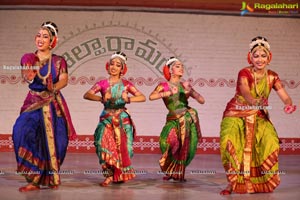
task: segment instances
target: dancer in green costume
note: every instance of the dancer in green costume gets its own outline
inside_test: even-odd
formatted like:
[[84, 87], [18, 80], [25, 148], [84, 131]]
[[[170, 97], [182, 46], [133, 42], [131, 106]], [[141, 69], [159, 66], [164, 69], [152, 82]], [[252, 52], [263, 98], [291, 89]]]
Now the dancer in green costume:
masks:
[[94, 86], [83, 95], [85, 99], [103, 103], [104, 109], [100, 116], [99, 122], [95, 131], [94, 136], [96, 151], [101, 165], [104, 172], [105, 180], [99, 185], [104, 187], [108, 186], [111, 182], [118, 183], [122, 183], [132, 179], [135, 177], [134, 170], [132, 166], [131, 159], [133, 156], [133, 140], [136, 133], [133, 121], [125, 105], [134, 102], [144, 102], [146, 99], [144, 95], [130, 82], [123, 78], [127, 71], [127, 56], [122, 52], [115, 52], [111, 57], [109, 61], [106, 65], [106, 69], [109, 75], [108, 79], [103, 79], [94, 84]]
[[150, 95], [148, 99], [152, 100], [163, 99], [165, 105], [169, 111], [167, 115], [167, 120], [165, 126], [164, 126], [160, 136], [160, 147], [163, 154], [159, 162], [162, 171], [165, 175], [164, 180], [168, 180], [173, 179], [179, 181], [185, 181], [185, 169], [192, 160], [196, 152], [198, 141], [200, 140], [201, 136], [198, 114], [196, 110], [188, 106], [188, 98], [191, 97], [202, 104], [205, 102], [204, 98], [192, 88], [188, 82], [181, 82], [181, 77], [183, 76], [184, 70], [183, 64], [176, 58], [171, 57], [167, 62], [163, 69], [165, 78], [169, 81], [160, 83]]

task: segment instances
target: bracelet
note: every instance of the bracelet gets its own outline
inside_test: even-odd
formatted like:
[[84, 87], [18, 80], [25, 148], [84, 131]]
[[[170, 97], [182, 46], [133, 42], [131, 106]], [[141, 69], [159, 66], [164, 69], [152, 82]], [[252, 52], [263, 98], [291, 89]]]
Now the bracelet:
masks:
[[256, 106], [260, 106], [261, 104], [261, 100], [256, 100]]
[[199, 95], [195, 90], [192, 90], [191, 95], [195, 96], [196, 97], [200, 96]]
[[104, 96], [100, 96], [100, 100], [98, 100], [102, 103], [105, 103], [105, 99]]
[[164, 98], [165, 95], [164, 92], [160, 92], [158, 93], [160, 97], [160, 98]]
[[127, 102], [125, 103], [130, 104], [131, 102], [131, 100], [129, 96], [127, 99]]
[[53, 92], [55, 95], [56, 91], [56, 87], [53, 83]]
[[202, 96], [198, 93], [195, 94], [195, 91], [193, 94], [195, 99], [199, 99], [198, 98]]
[[173, 95], [174, 93], [170, 91], [170, 95], [167, 95], [168, 90], [167, 92], [160, 92], [158, 93], [161, 98], [167, 97]]
[[162, 92], [158, 92], [159, 95], [162, 99], [163, 97]]
[[34, 79], [30, 80], [27, 79], [26, 75], [23, 75], [22, 77], [26, 82], [30, 84], [33, 83]]
[[258, 99], [253, 99], [252, 101], [252, 105], [255, 106], [259, 106], [260, 104], [260, 100]]
[[26, 79], [26, 82], [30, 84], [33, 83], [34, 79], [30, 80], [30, 81]]

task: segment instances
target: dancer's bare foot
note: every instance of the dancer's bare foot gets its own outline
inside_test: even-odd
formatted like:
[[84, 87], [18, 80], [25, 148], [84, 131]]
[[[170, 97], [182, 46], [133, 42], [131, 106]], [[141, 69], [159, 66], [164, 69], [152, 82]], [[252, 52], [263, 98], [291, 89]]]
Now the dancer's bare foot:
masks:
[[30, 183], [27, 185], [19, 188], [20, 193], [21, 192], [26, 192], [31, 191], [38, 190], [41, 188], [38, 186], [36, 186]]
[[53, 190], [57, 190], [59, 188], [58, 185], [53, 185], [48, 187]]
[[226, 188], [220, 192], [220, 195], [230, 195], [232, 192], [232, 188], [230, 184], [228, 184]]
[[106, 178], [101, 184], [100, 182], [100, 186], [105, 187], [106, 187], [112, 182], [113, 178], [111, 177]]

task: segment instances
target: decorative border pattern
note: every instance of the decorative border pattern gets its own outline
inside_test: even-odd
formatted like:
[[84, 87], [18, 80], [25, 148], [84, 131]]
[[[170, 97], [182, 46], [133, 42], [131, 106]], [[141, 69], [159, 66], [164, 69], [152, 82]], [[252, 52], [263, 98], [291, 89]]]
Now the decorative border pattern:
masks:
[[[159, 136], [137, 136], [134, 141], [133, 145], [135, 153], [142, 154], [160, 154], [161, 152], [159, 146]], [[93, 139], [93, 135], [79, 135], [77, 139], [69, 142], [68, 152], [79, 153], [94, 153], [95, 151], [94, 143]], [[204, 137], [198, 145], [197, 154], [220, 154], [219, 138], [215, 137]], [[280, 147], [280, 154], [291, 155], [300, 155], [300, 138], [280, 138], [281, 142]], [[9, 152], [13, 151], [13, 143], [11, 134], [0, 134], [0, 152]]]
[[[193, 78], [190, 78], [186, 80], [189, 81], [192, 86], [197, 86], [202, 87], [206, 86], [211, 87], [227, 87], [232, 88], [236, 87], [236, 80], [234, 79], [217, 78], [216, 79], [212, 78], [210, 79], [198, 78], [194, 80]], [[93, 76], [88, 77], [84, 76], [77, 77], [75, 76], [70, 76], [69, 80], [69, 84], [72, 85], [78, 85], [76, 84], [84, 85], [86, 84], [91, 85], [95, 84], [98, 81], [107, 77], [97, 77], [97, 78]], [[153, 86], [160, 82], [165, 81], [165, 79], [161, 78], [154, 78], [154, 79], [150, 77], [149, 78], [139, 77], [133, 78], [135, 77], [128, 77], [127, 79], [132, 82], [132, 83], [140, 86], [144, 85], [149, 86]], [[27, 83], [26, 82], [22, 80], [21, 76], [11, 75], [10, 76], [4, 75], [0, 75], [0, 84], [17, 84], [20, 82], [23, 84]], [[300, 86], [300, 81], [296, 82], [295, 80], [281, 80], [283, 85], [288, 88], [291, 89], [295, 89]]]

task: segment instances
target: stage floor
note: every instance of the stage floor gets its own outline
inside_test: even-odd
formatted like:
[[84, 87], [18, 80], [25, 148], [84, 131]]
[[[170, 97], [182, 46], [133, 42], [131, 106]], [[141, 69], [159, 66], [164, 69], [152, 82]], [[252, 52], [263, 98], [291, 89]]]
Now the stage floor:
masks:
[[281, 183], [277, 189], [272, 193], [264, 194], [243, 194], [245, 195], [234, 194], [227, 196], [220, 196], [219, 193], [226, 185], [226, 178], [221, 163], [219, 154], [207, 155], [197, 154], [192, 162], [186, 169], [186, 176], [187, 182], [181, 183], [182, 182], [163, 181], [158, 164], [160, 154], [135, 154], [132, 162], [137, 174], [136, 178], [126, 183], [120, 184], [113, 184], [104, 188], [99, 186], [99, 183], [103, 181], [104, 177], [100, 174], [100, 169], [96, 155], [92, 153], [68, 153], [61, 169], [62, 184], [57, 191], [44, 188], [38, 191], [34, 191], [23, 193], [18, 192], [18, 188], [26, 184], [24, 178], [14, 173], [16, 166], [15, 158], [13, 152], [0, 152], [0, 200], [30, 200], [34, 199], [69, 200], [80, 200], [84, 199], [89, 200], [100, 199], [111, 200], [127, 200], [170, 199], [174, 200], [179, 199], [207, 199], [211, 200], [224, 199], [239, 199], [248, 200], [252, 199], [259, 200], [290, 200], [299, 199], [300, 195], [300, 169], [299, 165], [300, 161], [300, 155], [282, 155], [279, 157], [281, 177]]

